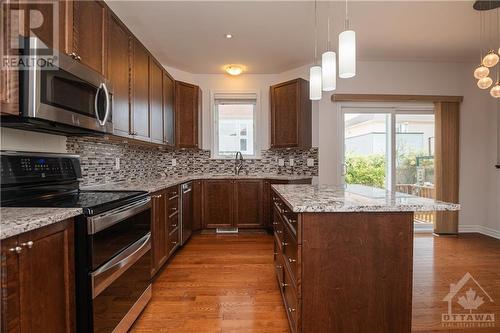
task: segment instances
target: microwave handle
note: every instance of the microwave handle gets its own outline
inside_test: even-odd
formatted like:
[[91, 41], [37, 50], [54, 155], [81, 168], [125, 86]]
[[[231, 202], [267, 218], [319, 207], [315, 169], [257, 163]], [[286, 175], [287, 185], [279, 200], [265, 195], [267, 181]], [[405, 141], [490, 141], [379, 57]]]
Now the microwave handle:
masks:
[[99, 119], [98, 104], [98, 93], [96, 93], [95, 100], [95, 110], [96, 118], [101, 126], [103, 126], [106, 124], [110, 109], [110, 96], [107, 87], [105, 83], [101, 83], [100, 88], [99, 86], [98, 91], [102, 89], [104, 91], [106, 99], [105, 110], [105, 115], [103, 120]]

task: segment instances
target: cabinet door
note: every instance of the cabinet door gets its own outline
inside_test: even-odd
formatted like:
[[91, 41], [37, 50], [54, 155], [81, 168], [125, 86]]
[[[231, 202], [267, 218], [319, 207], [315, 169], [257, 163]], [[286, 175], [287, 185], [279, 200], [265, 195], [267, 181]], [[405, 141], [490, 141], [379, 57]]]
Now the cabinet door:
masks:
[[281, 147], [297, 147], [299, 142], [298, 133], [298, 103], [299, 87], [298, 82], [295, 80], [271, 87], [271, 119], [272, 123], [271, 126], [272, 131], [271, 136], [271, 146], [276, 148]]
[[250, 228], [261, 227], [264, 225], [262, 215], [263, 184], [262, 180], [236, 180], [234, 187], [234, 201], [235, 205], [234, 216], [234, 225], [240, 228]]
[[148, 141], [150, 140], [149, 115], [149, 55], [146, 49], [135, 39], [133, 39], [133, 57], [132, 80], [132, 88], [133, 92], [132, 105], [132, 125], [134, 138]]
[[[105, 68], [106, 50], [105, 46], [106, 26], [106, 5], [101, 1], [88, 0], [90, 1], [72, 1], [72, 17], [73, 27], [72, 31], [67, 30], [70, 36], [72, 34], [69, 53], [73, 52], [77, 54], [81, 62], [96, 71], [105, 75]], [[72, 20], [68, 18], [68, 23]]]
[[178, 147], [185, 148], [198, 148], [199, 104], [200, 103], [199, 96], [200, 91], [198, 87], [194, 85], [178, 81], [175, 81], [175, 102], [176, 124], [176, 143]]
[[150, 89], [150, 121], [151, 137], [151, 141], [157, 143], [164, 143], [164, 139], [163, 134], [164, 134], [163, 127], [164, 118], [163, 117], [163, 89], [162, 85], [163, 77], [163, 71], [161, 66], [151, 57], [149, 57], [150, 61], [149, 69]]
[[205, 180], [203, 186], [203, 208], [204, 206], [203, 214], [204, 224], [206, 228], [227, 227], [231, 227], [233, 224], [233, 181], [227, 180]]
[[271, 202], [271, 183], [268, 179], [263, 181], [263, 185], [262, 208], [262, 219], [264, 227], [270, 228], [272, 227], [271, 220], [271, 211], [272, 207]]
[[75, 332], [75, 304], [74, 271], [73, 220], [67, 220], [53, 225], [20, 235], [19, 244], [23, 249], [19, 255], [20, 316], [22, 330], [28, 332]]
[[152, 227], [153, 249], [153, 268], [155, 272], [158, 272], [159, 270], [166, 261], [168, 256], [167, 246], [168, 234], [166, 210], [167, 202], [165, 191], [161, 191], [152, 195], [152, 203], [153, 223]]
[[129, 94], [130, 78], [130, 36], [128, 32], [115, 16], [110, 15], [109, 24], [108, 53], [108, 78], [112, 84], [113, 88], [113, 133], [117, 135], [130, 136], [130, 98]]
[[163, 126], [164, 134], [164, 142], [168, 145], [175, 145], [175, 126], [174, 103], [174, 81], [165, 71], [163, 74], [163, 112], [164, 122]]
[[192, 225], [193, 231], [199, 230], [202, 229], [202, 219], [203, 221], [202, 212], [202, 208], [203, 188], [202, 184], [203, 184], [201, 180], [195, 180], [197, 181], [193, 181], [193, 190], [192, 188], [193, 195], [193, 221]]
[[18, 256], [13, 250], [18, 245], [18, 241], [17, 237], [2, 240], [1, 247], [1, 287], [2, 291], [1, 296], [1, 331], [6, 333], [15, 332], [20, 332], [20, 296]]

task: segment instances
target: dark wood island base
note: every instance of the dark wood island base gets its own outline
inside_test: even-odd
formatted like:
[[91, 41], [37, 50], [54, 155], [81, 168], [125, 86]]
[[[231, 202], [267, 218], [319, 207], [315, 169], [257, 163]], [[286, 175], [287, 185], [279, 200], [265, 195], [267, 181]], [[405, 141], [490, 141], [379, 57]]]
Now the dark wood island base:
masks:
[[395, 332], [400, 333], [411, 332], [413, 241], [413, 212], [363, 212], [341, 213], [293, 213], [275, 191], [273, 191], [273, 223], [275, 240], [274, 261], [278, 281], [292, 332], [316, 333], [359, 332], [380, 333]]

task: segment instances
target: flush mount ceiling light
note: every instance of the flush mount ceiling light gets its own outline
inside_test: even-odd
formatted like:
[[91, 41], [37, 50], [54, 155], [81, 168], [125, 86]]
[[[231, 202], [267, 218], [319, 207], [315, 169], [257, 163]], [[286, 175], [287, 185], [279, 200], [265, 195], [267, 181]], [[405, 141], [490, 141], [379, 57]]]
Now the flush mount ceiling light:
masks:
[[[490, 95], [495, 98], [500, 98], [499, 72], [500, 68], [499, 62], [500, 58], [500, 49], [498, 46], [500, 42], [499, 11], [499, 2], [485, 1], [476, 1], [472, 8], [480, 11], [479, 16], [480, 29], [479, 30], [480, 54], [480, 64], [474, 71], [474, 76], [477, 80], [477, 86], [481, 89], [485, 90], [490, 88]], [[493, 80], [489, 75], [494, 72], [496, 65], [497, 79], [495, 85]], [[483, 56], [485, 50], [489, 50], [483, 58]], [[493, 19], [495, 15], [496, 20]]]
[[243, 72], [243, 68], [241, 66], [235, 65], [229, 65], [225, 67], [225, 71], [229, 74], [233, 76], [235, 76], [239, 75]]

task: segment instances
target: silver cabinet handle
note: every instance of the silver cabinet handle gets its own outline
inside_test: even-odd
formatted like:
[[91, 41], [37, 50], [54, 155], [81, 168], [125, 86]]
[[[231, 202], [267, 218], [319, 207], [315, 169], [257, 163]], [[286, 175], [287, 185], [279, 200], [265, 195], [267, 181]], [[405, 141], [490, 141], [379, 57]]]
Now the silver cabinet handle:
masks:
[[276, 222], [273, 222], [273, 225], [278, 225], [280, 223]]
[[288, 307], [288, 311], [291, 313], [296, 311], [296, 309], [294, 308]]
[[77, 54], [75, 59], [79, 61], [81, 61], [81, 57], [78, 55]]
[[177, 224], [172, 224], [171, 227], [175, 228], [176, 226], [177, 228]]
[[288, 244], [288, 243], [283, 241], [282, 244], [282, 246], [287, 246]]
[[29, 249], [31, 249], [33, 247], [34, 243], [33, 241], [29, 241], [27, 242], [19, 244], [22, 245], [20, 246], [27, 247]]
[[281, 286], [284, 288], [289, 286], [289, 284], [285, 283], [281, 283]]
[[291, 263], [296, 262], [296, 259], [288, 258], [289, 263]]
[[77, 56], [75, 52], [71, 52], [73, 53], [68, 53], [68, 57], [69, 56], [74, 59], [76, 60], [77, 58]]
[[177, 209], [176, 207], [172, 207], [171, 210], [172, 211], [174, 212], [178, 210]]
[[177, 241], [173, 241], [172, 244], [176, 245], [178, 242]]
[[277, 230], [276, 233], [281, 234], [284, 232], [280, 230]]
[[280, 265], [276, 265], [277, 270], [278, 269], [281, 269], [283, 267]]
[[10, 248], [9, 251], [12, 252], [16, 252], [18, 254], [22, 252], [22, 247], [18, 246], [17, 246], [13, 248]]

